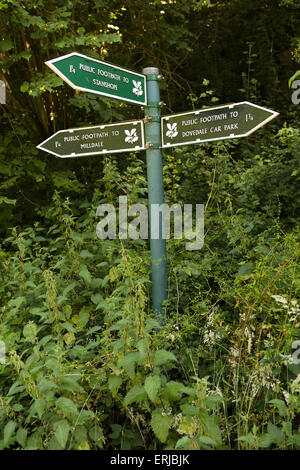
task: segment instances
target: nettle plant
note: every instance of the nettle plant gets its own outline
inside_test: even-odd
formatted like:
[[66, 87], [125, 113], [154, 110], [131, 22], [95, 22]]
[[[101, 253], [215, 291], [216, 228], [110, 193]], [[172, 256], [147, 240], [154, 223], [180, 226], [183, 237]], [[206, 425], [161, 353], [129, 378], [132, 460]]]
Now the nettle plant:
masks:
[[[116, 287], [111, 296], [107, 301], [110, 307], [105, 317], [106, 328], [101, 341], [108, 349], [107, 358], [103, 366], [108, 380], [108, 387], [111, 393], [119, 422], [110, 425], [113, 431], [110, 435], [113, 445], [125, 449], [140, 447], [155, 449], [163, 444], [170, 449], [223, 447], [221, 434], [218, 424], [218, 418], [214, 412], [222, 402], [222, 397], [218, 394], [206, 395], [207, 380], [199, 378], [193, 370], [192, 380], [178, 380], [179, 359], [171, 350], [171, 343], [166, 341], [166, 331], [147, 312], [147, 297], [145, 287], [148, 281], [145, 277], [145, 260], [137, 258], [134, 253], [122, 248], [122, 262], [110, 271], [110, 276]], [[124, 420], [122, 425], [119, 420]]]
[[[36, 226], [21, 231], [14, 229], [4, 243], [5, 251], [1, 251], [1, 303], [0, 334], [7, 346], [7, 361], [0, 365], [1, 389], [0, 421], [1, 425], [0, 448], [47, 449], [139, 448], [177, 447], [219, 447], [221, 443], [220, 432], [212, 411], [216, 405], [216, 399], [205, 404], [205, 382], [195, 377], [192, 382], [179, 380], [176, 370], [179, 360], [171, 350], [171, 344], [165, 344], [164, 328], [157, 332], [159, 326], [149, 312], [149, 254], [142, 244], [138, 249], [123, 245], [117, 240], [99, 243], [95, 231], [95, 217], [88, 222], [83, 218], [73, 216], [68, 199], [63, 202], [56, 191], [52, 204], [45, 215], [49, 227]], [[108, 196], [113, 190], [110, 177], [105, 183]], [[110, 167], [110, 175], [115, 168]]]
[[[166, 201], [198, 202], [206, 195], [206, 235], [204, 247], [198, 252], [188, 253], [180, 240], [168, 240], [169, 266], [169, 299], [166, 306], [168, 322], [163, 327], [153, 317], [150, 305], [150, 260], [147, 240], [98, 240], [96, 232], [96, 208], [102, 202], [116, 203], [120, 192], [128, 195], [129, 203], [145, 202], [145, 178], [142, 161], [133, 158], [127, 169], [121, 172], [115, 159], [104, 159], [103, 177], [96, 182], [92, 202], [86, 197], [72, 204], [68, 197], [55, 191], [51, 205], [40, 213], [44, 221], [23, 229], [14, 229], [1, 245], [0, 336], [6, 346], [6, 363], [0, 363], [1, 396], [0, 401], [0, 447], [6, 449], [154, 449], [299, 448], [299, 365], [288, 364], [292, 343], [298, 339], [299, 323], [297, 309], [299, 246], [297, 229], [284, 235], [275, 212], [275, 201], [264, 215], [258, 211], [256, 181], [268, 173], [267, 162], [259, 163], [249, 172], [247, 162], [232, 163], [233, 144], [214, 146], [208, 145], [191, 154], [185, 150], [168, 154], [165, 161]], [[195, 154], [202, 160], [203, 168], [196, 170]]]

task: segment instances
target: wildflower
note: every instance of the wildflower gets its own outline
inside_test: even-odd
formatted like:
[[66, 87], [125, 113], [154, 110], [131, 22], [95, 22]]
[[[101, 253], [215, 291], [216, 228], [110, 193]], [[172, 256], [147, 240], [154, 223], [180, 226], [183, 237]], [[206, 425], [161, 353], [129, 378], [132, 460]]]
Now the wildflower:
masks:
[[296, 315], [300, 314], [300, 310], [299, 306], [295, 300], [288, 301], [287, 299], [281, 296], [277, 295], [272, 295], [271, 297], [275, 299], [276, 302], [282, 304], [283, 307], [287, 309], [289, 309], [288, 312], [290, 314], [296, 314]]
[[290, 399], [290, 394], [286, 391], [284, 391], [282, 392], [287, 405], [289, 405]]
[[175, 340], [175, 335], [171, 334], [169, 335], [167, 335], [166, 338], [167, 339], [171, 340], [173, 343]]
[[275, 301], [284, 305], [287, 305], [288, 303], [287, 299], [281, 296], [277, 295], [272, 295], [271, 297], [275, 299]]

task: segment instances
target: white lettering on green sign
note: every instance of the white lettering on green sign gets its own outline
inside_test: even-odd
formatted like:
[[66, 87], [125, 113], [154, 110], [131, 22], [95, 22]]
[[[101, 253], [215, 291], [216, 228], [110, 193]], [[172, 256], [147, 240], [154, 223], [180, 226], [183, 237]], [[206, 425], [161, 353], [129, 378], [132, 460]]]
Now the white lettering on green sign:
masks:
[[162, 118], [162, 148], [166, 147], [196, 143], [230, 138], [243, 137], [249, 135], [257, 129], [278, 115], [278, 113], [248, 102], [242, 102], [230, 105], [224, 105], [214, 108], [209, 108], [175, 115], [167, 116]]
[[146, 76], [93, 58], [88, 57], [78, 53], [72, 53], [46, 62], [49, 67], [75, 89], [90, 92], [133, 103], [143, 105], [147, 104], [146, 87]]
[[125, 121], [121, 123], [104, 125], [95, 127], [61, 130], [37, 146], [38, 148], [47, 152], [63, 158], [77, 156], [92, 155], [119, 152], [144, 150], [145, 146], [143, 120], [138, 121]]

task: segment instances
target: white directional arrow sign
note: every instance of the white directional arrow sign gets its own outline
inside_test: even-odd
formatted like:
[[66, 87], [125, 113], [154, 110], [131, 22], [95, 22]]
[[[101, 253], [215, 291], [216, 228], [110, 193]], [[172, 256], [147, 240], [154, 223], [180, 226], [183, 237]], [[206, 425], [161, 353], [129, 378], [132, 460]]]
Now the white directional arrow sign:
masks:
[[118, 152], [145, 150], [145, 145], [143, 120], [137, 121], [125, 121], [120, 123], [73, 129], [61, 130], [57, 132], [38, 145], [37, 148], [59, 157], [62, 158], [104, 154], [109, 153], [120, 153]]
[[162, 129], [162, 148], [182, 145], [234, 138], [245, 137], [249, 135], [280, 114], [279, 113], [246, 101], [238, 103], [220, 106], [178, 114], [162, 117], [161, 121]]

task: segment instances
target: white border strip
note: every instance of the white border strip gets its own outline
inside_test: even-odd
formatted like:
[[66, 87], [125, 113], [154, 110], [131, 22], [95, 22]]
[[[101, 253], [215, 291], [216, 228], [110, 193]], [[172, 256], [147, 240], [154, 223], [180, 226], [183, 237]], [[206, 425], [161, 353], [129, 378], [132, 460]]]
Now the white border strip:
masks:
[[[74, 89], [88, 92], [97, 94], [111, 98], [129, 102], [140, 105], [140, 106], [147, 105], [147, 93], [146, 76], [118, 66], [86, 56], [77, 52], [73, 52], [45, 62], [46, 65], [51, 69], [59, 76], [70, 86]], [[77, 56], [82, 57], [88, 60], [97, 62], [106, 66], [111, 67], [117, 70], [121, 70], [136, 76], [141, 77], [144, 82], [144, 88], [145, 94], [144, 101], [138, 101], [103, 92], [98, 91], [75, 85], [62, 73], [58, 70], [54, 63], [73, 56]]]

